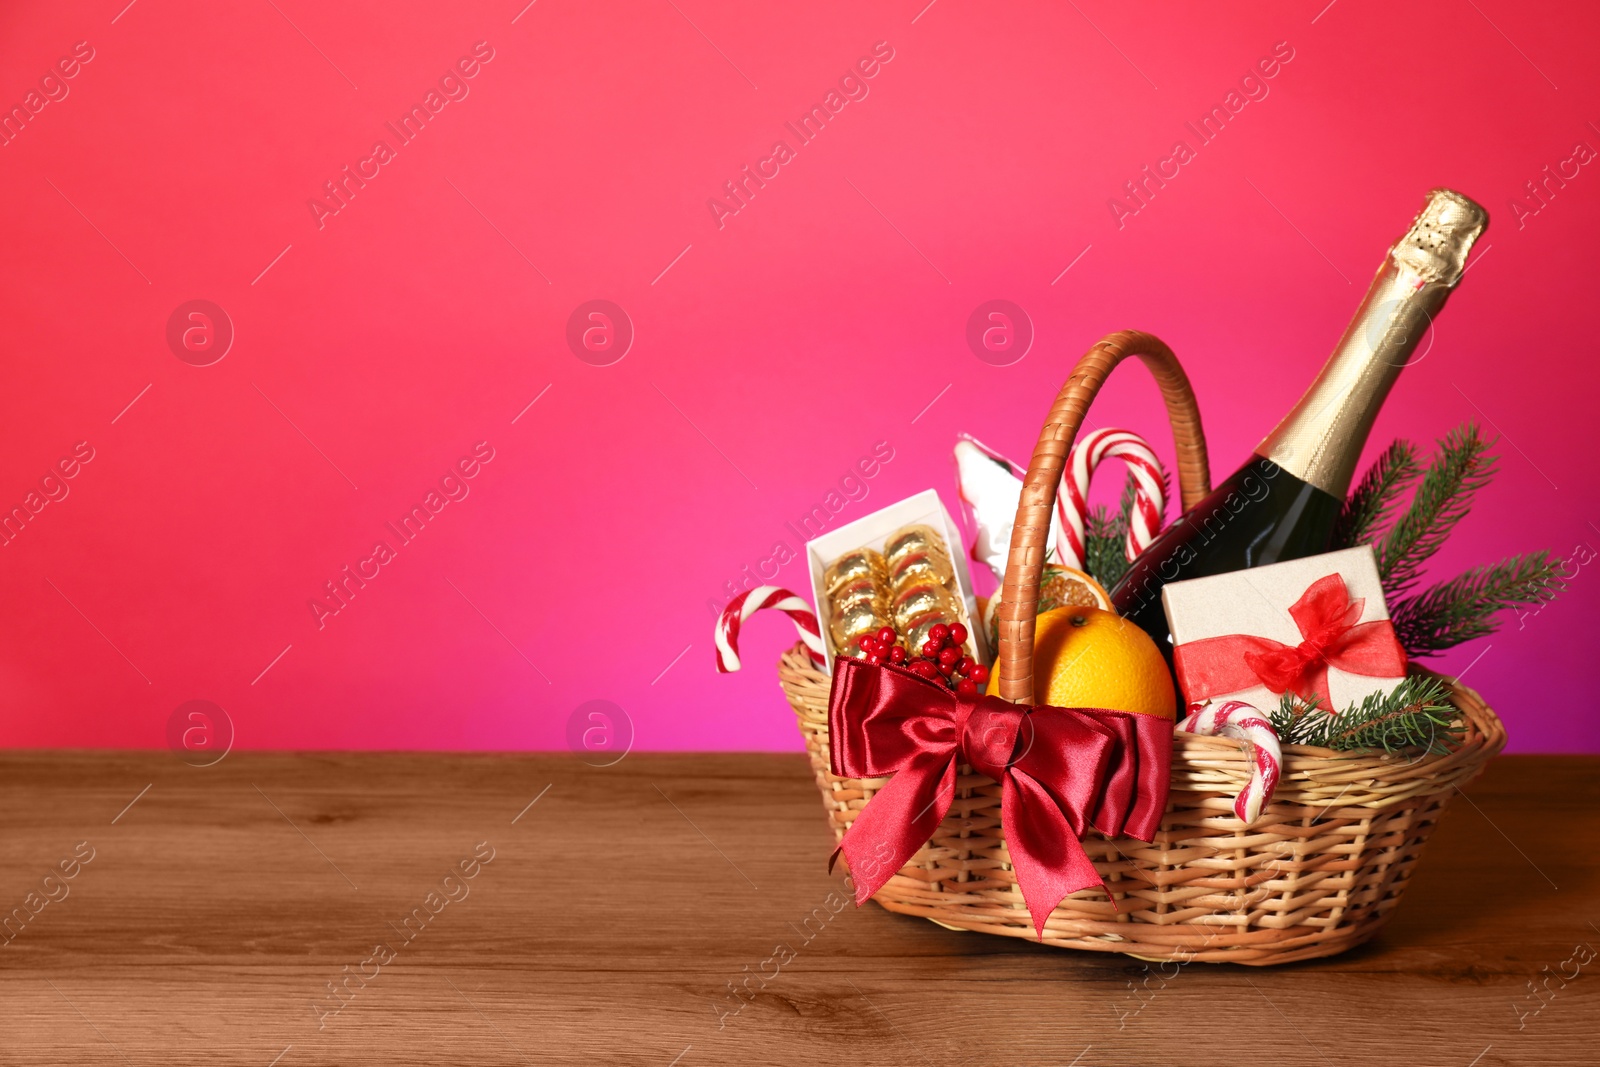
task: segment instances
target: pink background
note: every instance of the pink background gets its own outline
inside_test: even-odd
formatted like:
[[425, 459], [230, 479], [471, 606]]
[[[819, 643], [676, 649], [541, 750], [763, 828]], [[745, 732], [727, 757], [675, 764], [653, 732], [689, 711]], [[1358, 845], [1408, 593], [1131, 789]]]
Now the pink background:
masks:
[[[0, 152], [6, 387], [0, 395], [0, 505], [16, 506], [78, 441], [95, 456], [0, 554], [0, 744], [161, 747], [174, 708], [199, 698], [227, 709], [242, 747], [561, 749], [573, 709], [598, 698], [625, 708], [644, 749], [797, 749], [800, 743], [771, 667], [793, 632], [776, 616], [748, 626], [743, 674], [712, 673], [712, 604], [772, 550], [878, 441], [895, 453], [839, 522], [933, 485], [955, 505], [949, 449], [961, 431], [1023, 459], [1071, 361], [1106, 331], [1142, 327], [1170, 342], [1196, 382], [1218, 477], [1232, 469], [1296, 398], [1329, 351], [1373, 269], [1433, 185], [1449, 184], [1486, 204], [1494, 221], [1425, 358], [1402, 377], [1373, 437], [1429, 440], [1472, 416], [1500, 430], [1503, 473], [1437, 562], [1436, 577], [1525, 548], [1588, 556], [1596, 531], [1594, 245], [1600, 233], [1600, 169], [1589, 164], [1520, 225], [1511, 201], [1582, 142], [1600, 148], [1592, 4], [1237, 3], [1201, 14], [1190, 4], [819, 3], [799, 7], [682, 1], [319, 4], [100, 0], [6, 5], [0, 15], [0, 101], [17, 105], [82, 40], [95, 54]], [[1600, 580], [1584, 566], [1561, 601], [1445, 658], [1499, 708], [1517, 750], [1600, 750], [1590, 677]], [[469, 489], [321, 628], [308, 603], [481, 440], [494, 450]], [[856, 99], [721, 228], [706, 201], [777, 140], [880, 40], [894, 51]], [[1157, 160], [1281, 41], [1294, 57], [1195, 159], [1119, 229], [1107, 200]], [[481, 40], [494, 58], [335, 215], [318, 220], [307, 201], [351, 165]], [[963, 338], [973, 308], [998, 297], [1023, 306], [1037, 333], [1026, 359], [1003, 369], [978, 361]], [[565, 343], [567, 318], [591, 298], [624, 307], [637, 337], [620, 363], [588, 366]], [[167, 318], [191, 298], [225, 308], [237, 335], [221, 362], [197, 368], [168, 349]], [[1091, 418], [1143, 432], [1171, 453], [1153, 386], [1133, 368], [1115, 378]], [[798, 556], [778, 581], [806, 587]]]

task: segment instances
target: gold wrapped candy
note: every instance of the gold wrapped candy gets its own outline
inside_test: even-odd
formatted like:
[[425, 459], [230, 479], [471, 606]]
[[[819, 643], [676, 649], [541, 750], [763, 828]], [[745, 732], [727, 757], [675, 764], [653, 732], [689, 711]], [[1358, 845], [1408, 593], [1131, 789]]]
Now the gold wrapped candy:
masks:
[[892, 603], [896, 628], [904, 633], [930, 614], [938, 614], [945, 617], [947, 622], [959, 621], [960, 615], [958, 600], [948, 588], [939, 583], [923, 583], [909, 585], [896, 594]]
[[858, 639], [893, 623], [889, 598], [890, 590], [887, 565], [881, 554], [871, 548], [861, 548], [845, 554], [830, 563], [824, 573], [824, 584], [830, 607], [829, 630], [837, 656], [863, 658]]
[[896, 590], [915, 584], [934, 583], [949, 586], [954, 582], [954, 569], [951, 560], [943, 552], [920, 550], [903, 554], [893, 569], [891, 583]]
[[860, 642], [868, 634], [863, 634], [853, 637], [843, 644], [837, 647], [836, 656], [846, 658], [866, 659], [868, 654], [860, 647]]
[[935, 553], [948, 558], [948, 552], [941, 535], [930, 526], [919, 524], [913, 524], [902, 528], [891, 535], [886, 544], [884, 555], [891, 570], [896, 569], [904, 557], [918, 552]]
[[882, 584], [869, 578], [861, 578], [852, 580], [835, 587], [830, 596], [831, 605], [836, 612], [861, 600], [872, 600], [880, 606], [886, 605], [887, 601]]
[[874, 632], [889, 623], [889, 612], [884, 602], [864, 599], [836, 608], [830, 620], [830, 631], [836, 650], [844, 649], [854, 638]]
[[[888, 625], [898, 632], [908, 652], [916, 656], [934, 625], [966, 624], [964, 607], [956, 589], [955, 566], [942, 534], [927, 524], [912, 524], [895, 531], [887, 540], [882, 554], [866, 546], [841, 555], [827, 566], [822, 577], [830, 611], [829, 632], [837, 656], [862, 658], [859, 639]], [[969, 640], [968, 651], [976, 647]]]
[[[894, 596], [891, 604], [896, 626], [909, 652], [918, 655], [934, 625], [966, 624], [964, 607], [956, 590], [954, 565], [943, 536], [929, 525], [913, 524], [896, 531], [887, 540], [884, 554], [888, 564]], [[967, 648], [970, 654], [976, 647], [969, 638]]]
[[889, 577], [887, 563], [881, 554], [871, 548], [862, 548], [845, 554], [834, 561], [825, 569], [823, 581], [825, 591], [832, 597], [841, 585], [865, 579], [887, 585]]
[[893, 602], [896, 627], [905, 639], [908, 650], [916, 654], [928, 639], [928, 632], [935, 625], [941, 623], [950, 626], [962, 620], [959, 598], [944, 585], [935, 583], [909, 585], [897, 594]]
[[[907, 648], [919, 653], [929, 638], [931, 629], [936, 625], [943, 624], [948, 627], [962, 620], [958, 612], [948, 615], [941, 613], [932, 613], [916, 619], [904, 635]], [[967, 653], [972, 655], [973, 647], [970, 638], [964, 647]]]

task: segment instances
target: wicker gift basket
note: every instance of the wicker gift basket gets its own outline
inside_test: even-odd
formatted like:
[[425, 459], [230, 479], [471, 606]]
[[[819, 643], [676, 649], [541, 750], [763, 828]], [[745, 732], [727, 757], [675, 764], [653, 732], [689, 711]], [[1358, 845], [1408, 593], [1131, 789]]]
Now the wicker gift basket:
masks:
[[[1474, 691], [1455, 683], [1451, 698], [1462, 724], [1441, 751], [1405, 756], [1284, 745], [1282, 777], [1273, 798], [1248, 827], [1235, 816], [1231, 803], [1251, 778], [1251, 757], [1232, 739], [1176, 733], [1168, 808], [1153, 843], [1090, 834], [1083, 842], [1116, 905], [1098, 888], [1077, 892], [1055, 907], [1042, 939], [1053, 946], [1126, 953], [1150, 959], [1270, 965], [1339, 953], [1372, 937], [1399, 900], [1434, 826], [1455, 789], [1475, 777], [1506, 742], [1503, 724]], [[1112, 369], [1129, 355], [1141, 358], [1161, 387], [1175, 439], [1184, 509], [1210, 493], [1207, 459], [1197, 405], [1186, 376], [1169, 348], [1151, 335], [1130, 331], [1109, 335], [1080, 359], [1052, 407], [1027, 471], [1005, 577], [999, 655], [1004, 698], [1031, 704], [1033, 623], [1051, 511], [1065, 460], [1090, 403]], [[962, 765], [951, 810], [927, 844], [874, 897], [889, 911], [924, 917], [948, 927], [1032, 939], [1035, 929], [1013, 875], [1001, 826], [999, 785]], [[830, 771], [828, 708], [830, 681], [797, 645], [779, 660], [779, 680], [798, 720], [835, 837], [840, 838], [886, 779], [840, 779]]]

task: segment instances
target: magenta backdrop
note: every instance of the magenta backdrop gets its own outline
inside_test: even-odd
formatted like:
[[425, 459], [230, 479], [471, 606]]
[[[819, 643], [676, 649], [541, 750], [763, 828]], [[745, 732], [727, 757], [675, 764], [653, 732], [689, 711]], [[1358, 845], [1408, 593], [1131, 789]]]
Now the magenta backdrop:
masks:
[[[1600, 222], [1594, 4], [1384, 2], [1193, 4], [837, 2], [787, 6], [657, 0], [624, 4], [102, 0], [74, 4], [8, 3], [0, 13], [0, 101], [11, 110], [0, 151], [7, 379], [0, 422], [0, 506], [25, 508], [0, 549], [0, 742], [12, 745], [162, 746], [176, 707], [199, 698], [227, 709], [241, 747], [564, 748], [573, 709], [598, 698], [623, 708], [645, 749], [797, 749], [800, 743], [771, 667], [793, 631], [777, 616], [747, 627], [744, 673], [712, 673], [712, 605], [795, 536], [790, 527], [881, 441], [892, 454], [838, 523], [932, 485], [955, 505], [949, 449], [961, 431], [1023, 459], [1073, 358], [1104, 333], [1135, 326], [1169, 341], [1195, 380], [1218, 476], [1239, 463], [1320, 366], [1383, 252], [1435, 184], [1483, 201], [1494, 221], [1425, 358], [1403, 376], [1373, 436], [1430, 439], [1473, 417], [1502, 434], [1503, 473], [1438, 560], [1436, 575], [1536, 546], [1574, 557], [1572, 590], [1556, 604], [1446, 658], [1502, 712], [1516, 750], [1600, 750], [1590, 677], [1600, 586], [1587, 560], [1596, 531], [1594, 257]], [[1019, 304], [1036, 331], [1027, 357], [1006, 368], [980, 362], [964, 341], [968, 316], [991, 298]], [[635, 335], [621, 362], [591, 366], [568, 348], [568, 318], [591, 299], [622, 307]], [[1153, 386], [1133, 367], [1115, 377], [1091, 420], [1134, 428], [1171, 451]], [[413, 544], [388, 529], [477, 447], [480, 459]], [[1182, 138], [1194, 155], [1143, 203], [1109, 204]], [[309, 606], [346, 565], [377, 572], [333, 615]], [[1236, 89], [1242, 107], [1209, 144], [1187, 128]], [[839, 109], [810, 143], [787, 128], [834, 89]], [[220, 307], [235, 335], [219, 362], [220, 318], [187, 320], [192, 299]], [[747, 166], [768, 178], [741, 203], [723, 190]], [[393, 129], [415, 104], [426, 122], [408, 142]], [[799, 558], [778, 579], [805, 589]]]

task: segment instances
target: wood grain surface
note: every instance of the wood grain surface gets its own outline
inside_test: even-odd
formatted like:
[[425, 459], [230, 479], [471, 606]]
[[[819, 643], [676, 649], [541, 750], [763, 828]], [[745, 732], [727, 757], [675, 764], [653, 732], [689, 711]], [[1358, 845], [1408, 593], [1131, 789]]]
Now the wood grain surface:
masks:
[[1409, 893], [1378, 941], [1339, 958], [1266, 970], [1199, 964], [1179, 968], [945, 930], [925, 921], [845, 905], [841, 878], [825, 873], [831, 842], [809, 771], [800, 755], [634, 755], [600, 769], [565, 756], [234, 755], [203, 769], [161, 753], [12, 753], [0, 758], [0, 906], [9, 917], [0, 951], [0, 1064], [638, 1064], [1051, 1064], [1496, 1065], [1600, 1062], [1600, 883], [1600, 758], [1503, 757], [1452, 806]]

